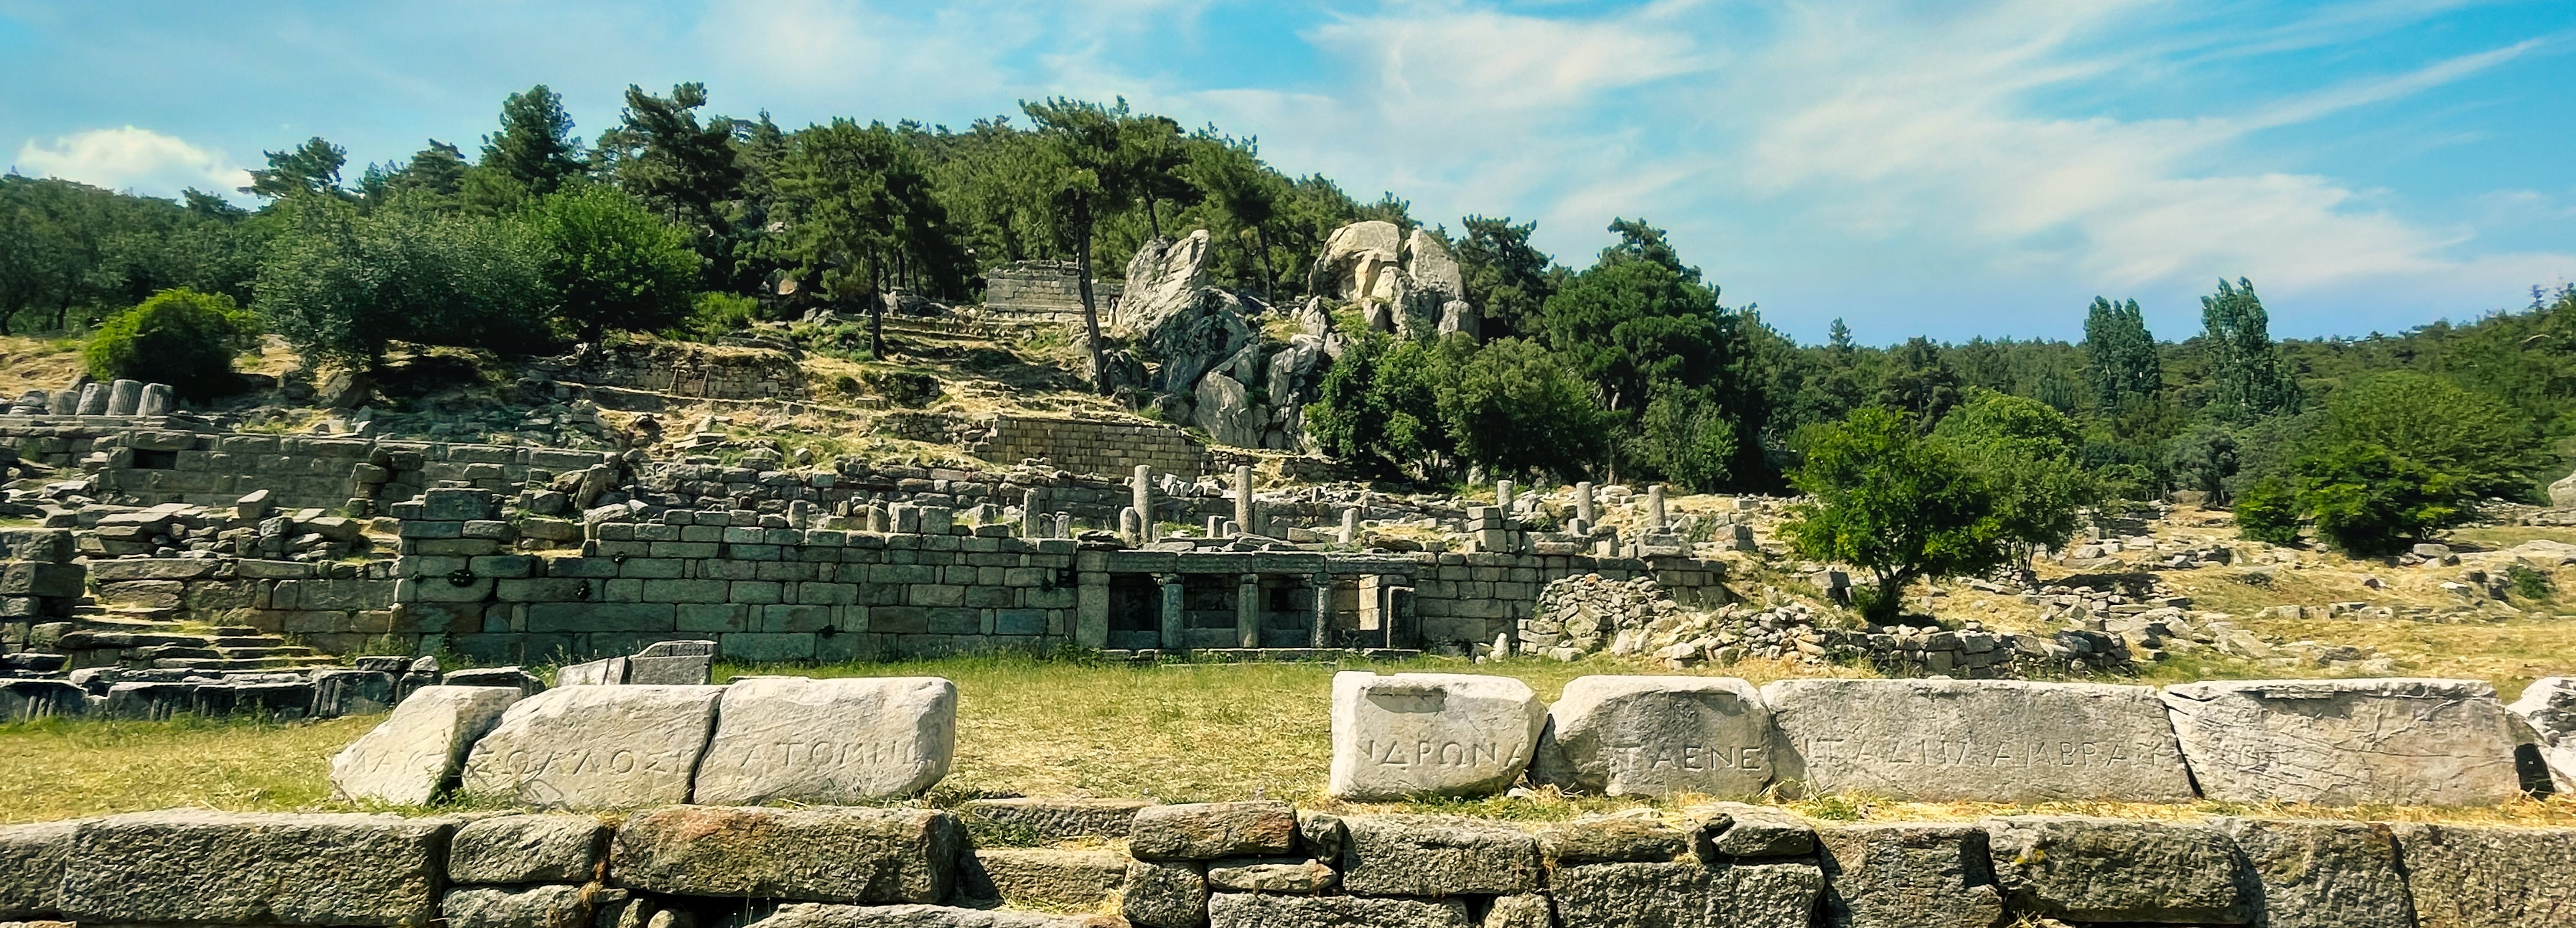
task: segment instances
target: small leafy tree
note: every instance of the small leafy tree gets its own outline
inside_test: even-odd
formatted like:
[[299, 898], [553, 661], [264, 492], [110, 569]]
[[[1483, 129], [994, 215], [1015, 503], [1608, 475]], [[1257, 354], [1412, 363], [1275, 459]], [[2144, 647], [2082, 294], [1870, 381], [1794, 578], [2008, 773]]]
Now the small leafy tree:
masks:
[[2300, 501], [2320, 537], [2339, 550], [2358, 555], [2383, 555], [2402, 550], [2409, 539], [2426, 537], [2431, 531], [2458, 522], [2468, 498], [2459, 480], [2373, 444], [2345, 444], [2310, 455], [2299, 463]]
[[2240, 536], [2248, 540], [2280, 545], [2295, 544], [2299, 539], [2300, 509], [2296, 490], [2280, 477], [2267, 477], [2257, 481], [2237, 497], [2233, 510]]
[[101, 380], [126, 379], [165, 381], [184, 395], [198, 398], [222, 395], [234, 387], [233, 357], [257, 344], [260, 328], [256, 316], [239, 308], [230, 297], [182, 288], [164, 291], [108, 319], [89, 339], [83, 348], [83, 361], [91, 375]]
[[1381, 476], [1427, 475], [1444, 470], [1456, 445], [1439, 407], [1442, 387], [1455, 369], [1455, 358], [1441, 347], [1445, 343], [1415, 339], [1399, 342], [1379, 333], [1363, 333], [1347, 347], [1320, 384], [1318, 400], [1307, 407], [1306, 420], [1310, 432], [1327, 451]]
[[1804, 460], [1787, 474], [1793, 486], [1813, 499], [1796, 507], [1784, 530], [1793, 549], [1802, 557], [1847, 563], [1871, 572], [1874, 584], [1857, 603], [1872, 624], [1885, 624], [1900, 616], [1903, 590], [1917, 579], [1981, 573], [2007, 562], [2009, 556], [1991, 493], [1946, 444], [1923, 435], [1906, 413], [1875, 406], [1859, 409], [1842, 421], [1803, 429], [1800, 439]]
[[[1572, 374], [1536, 342], [1505, 338], [1475, 350], [1472, 337], [1455, 333], [1444, 340], [1443, 353], [1464, 361], [1453, 365], [1457, 376], [1438, 383], [1437, 407], [1462, 461], [1502, 474], [1525, 476], [1535, 473], [1575, 474], [1601, 458], [1610, 435], [1612, 416], [1594, 406], [1595, 387]], [[1717, 465], [1723, 474], [1723, 455]]]
[[1675, 389], [1665, 390], [1646, 406], [1637, 437], [1636, 459], [1689, 492], [1712, 492], [1727, 482], [1738, 447], [1735, 429], [1715, 403], [1694, 391]]
[[690, 233], [646, 211], [633, 197], [611, 186], [580, 184], [540, 199], [525, 218], [543, 257], [546, 277], [558, 302], [558, 317], [573, 327], [582, 341], [597, 343], [607, 329], [650, 331], [673, 325], [686, 317], [703, 261], [690, 246]]
[[1990, 497], [1997, 536], [2015, 548], [2023, 561], [2037, 548], [2062, 546], [2073, 536], [2080, 510], [2098, 503], [2102, 495], [2096, 480], [2076, 460], [2082, 434], [2074, 422], [2059, 411], [2036, 400], [1973, 387], [1967, 400], [1936, 426], [1935, 438], [1947, 445]]

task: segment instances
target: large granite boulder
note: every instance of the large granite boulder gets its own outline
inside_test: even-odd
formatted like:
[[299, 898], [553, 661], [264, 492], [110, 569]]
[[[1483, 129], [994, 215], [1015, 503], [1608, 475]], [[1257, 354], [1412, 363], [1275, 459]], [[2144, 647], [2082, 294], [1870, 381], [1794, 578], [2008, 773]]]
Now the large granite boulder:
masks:
[[2552, 509], [2576, 509], [2576, 472], [2551, 483], [2547, 489]]
[[1477, 928], [1464, 902], [1456, 900], [1431, 900], [1337, 896], [1295, 896], [1241, 893], [1217, 893], [1208, 901], [1209, 928], [1431, 928]]
[[228, 813], [198, 810], [172, 810], [113, 816], [81, 823], [63, 863], [59, 914], [84, 923], [225, 923], [247, 925], [423, 926], [438, 917], [441, 857], [455, 820], [355, 814]]
[[674, 805], [631, 816], [620, 825], [612, 842], [610, 877], [622, 886], [654, 893], [861, 904], [936, 903], [946, 900], [957, 881], [957, 866], [964, 839], [955, 817], [945, 812], [921, 809], [834, 807], [787, 809]]
[[1261, 448], [1270, 420], [1269, 407], [1252, 402], [1244, 385], [1224, 372], [1210, 372], [1200, 379], [1194, 390], [1193, 424], [1207, 431], [1216, 443], [1237, 447]]
[[1162, 327], [1173, 315], [1189, 311], [1209, 282], [1206, 264], [1212, 241], [1209, 231], [1201, 228], [1178, 240], [1158, 238], [1144, 243], [1127, 264], [1124, 290], [1110, 332], [1115, 337], [1134, 338]]
[[2180, 802], [2196, 797], [2155, 690], [2134, 686], [1927, 679], [1805, 679], [1776, 681], [1761, 688], [1761, 697], [1777, 724], [1777, 779], [1817, 793], [1860, 791], [1906, 800], [2022, 802], [2085, 800]]
[[2259, 888], [2260, 911], [2256, 923], [2272, 928], [2413, 928], [2414, 920], [2393, 833], [2384, 825], [2375, 823], [2221, 818], [2211, 824], [2231, 838], [2246, 861]]
[[1820, 924], [1829, 928], [1993, 928], [2004, 920], [2003, 901], [1990, 867], [1986, 831], [1974, 825], [1930, 824], [1818, 826], [1817, 834], [1826, 881]]
[[1405, 815], [1347, 817], [1343, 820], [1348, 834], [1342, 862], [1344, 890], [1357, 895], [1428, 897], [1512, 894], [1536, 889], [1540, 884], [1540, 861], [1535, 837], [1509, 825], [1474, 819]]
[[1664, 676], [1585, 676], [1569, 682], [1549, 711], [1549, 724], [1530, 769], [1532, 779], [1572, 791], [1611, 795], [1657, 796], [1692, 793], [1720, 796], [1750, 796], [1761, 792], [1771, 779], [1772, 716], [1751, 683], [1735, 678]]
[[1474, 312], [1465, 301], [1462, 271], [1458, 263], [1436, 237], [1427, 230], [1417, 228], [1407, 236], [1401, 310], [1397, 315], [1399, 330], [1410, 337], [1459, 332], [1472, 336], [1478, 335]]
[[2559, 928], [2576, 924], [2576, 829], [2399, 823], [2389, 826], [2397, 840], [2419, 928]]
[[426, 686], [405, 697], [388, 718], [333, 757], [330, 776], [335, 794], [346, 800], [422, 805], [433, 801], [442, 785], [456, 777], [473, 745], [500, 722], [506, 710], [521, 699], [518, 689], [497, 687]]
[[2557, 791], [2563, 794], [2576, 793], [2576, 677], [2544, 677], [2532, 682], [2516, 701], [2507, 706], [2507, 710], [2523, 721], [2533, 732], [2537, 740], [2536, 747]]
[[1546, 709], [1526, 684], [1512, 678], [1438, 673], [1403, 673], [1385, 676], [1357, 671], [1335, 674], [1331, 710], [1333, 751], [1328, 789], [1336, 797], [1355, 800], [1396, 799], [1418, 795], [1471, 796], [1500, 793], [1519, 779], [1546, 724]]
[[1984, 821], [1997, 882], [2013, 910], [2077, 922], [2150, 923], [2205, 925], [2252, 923], [2261, 896], [2249, 889], [2250, 875], [2240, 868], [2235, 843], [2218, 830], [2197, 824], [2064, 816], [2014, 816]]
[[512, 704], [492, 731], [475, 744], [463, 770], [462, 791], [544, 808], [596, 809], [688, 802], [692, 775], [706, 747], [715, 722], [717, 704], [725, 686], [562, 686]]
[[2332, 804], [2476, 805], [2506, 802], [2522, 794], [2515, 758], [2516, 736], [2491, 686], [2481, 681], [2396, 678], [2287, 681], [2216, 681], [2170, 686], [2162, 695], [2200, 791], [2211, 800]]
[[917, 795], [947, 776], [955, 749], [957, 690], [951, 681], [933, 677], [851, 678], [755, 677], [736, 680], [725, 689], [714, 735], [697, 770], [692, 802], [710, 805], [751, 805], [782, 801], [826, 805], [856, 805]]
[[1394, 224], [1379, 219], [1347, 224], [1329, 234], [1324, 249], [1309, 273], [1308, 292], [1348, 301], [1387, 300], [1394, 296], [1396, 277], [1400, 272], [1401, 230]]

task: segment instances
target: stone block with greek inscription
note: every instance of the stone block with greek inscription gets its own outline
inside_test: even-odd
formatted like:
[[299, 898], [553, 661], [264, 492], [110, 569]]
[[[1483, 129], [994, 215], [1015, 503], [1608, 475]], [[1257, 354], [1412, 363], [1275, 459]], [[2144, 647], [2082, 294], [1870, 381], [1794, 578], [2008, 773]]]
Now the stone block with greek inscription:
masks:
[[1327, 790], [1334, 796], [1349, 799], [1394, 799], [1417, 795], [1473, 796], [1500, 793], [1514, 784], [1524, 772], [1546, 722], [1546, 709], [1526, 684], [1510, 678], [1460, 674], [1404, 673], [1384, 676], [1358, 671], [1335, 674], [1331, 715], [1334, 753]]
[[1777, 778], [1811, 793], [1862, 792], [1906, 800], [2021, 802], [2076, 800], [2183, 802], [2196, 797], [2155, 690], [2136, 686], [1924, 679], [1811, 679], [1774, 681], [1760, 691], [1776, 723]]
[[2522, 795], [2515, 758], [2516, 736], [2491, 686], [2483, 681], [2412, 678], [2205, 682], [2170, 686], [2162, 694], [2182, 749], [2203, 794], [2214, 801], [2275, 801], [2343, 805], [2374, 803], [2451, 806], [2502, 803]]
[[336, 794], [344, 799], [415, 805], [431, 803], [441, 785], [458, 772], [472, 746], [499, 722], [507, 709], [521, 698], [518, 689], [501, 687], [426, 686], [405, 697], [388, 718], [332, 758], [331, 780]]
[[594, 809], [688, 802], [692, 772], [709, 743], [723, 686], [562, 686], [522, 700], [505, 712], [501, 722], [475, 745], [463, 772], [463, 792], [537, 807]]
[[955, 750], [957, 690], [949, 680], [928, 677], [817, 679], [797, 677], [740, 678], [727, 687], [715, 733], [697, 773], [694, 802], [721, 805], [788, 801], [830, 805], [857, 804], [918, 794], [946, 776]]
[[1690, 793], [1724, 796], [1750, 796], [1761, 792], [1771, 779], [1772, 716], [1750, 682], [1733, 678], [1662, 676], [1585, 676], [1569, 682], [1549, 713], [1549, 730], [1536, 751], [1531, 779], [1575, 791], [1599, 794], [1656, 796]]

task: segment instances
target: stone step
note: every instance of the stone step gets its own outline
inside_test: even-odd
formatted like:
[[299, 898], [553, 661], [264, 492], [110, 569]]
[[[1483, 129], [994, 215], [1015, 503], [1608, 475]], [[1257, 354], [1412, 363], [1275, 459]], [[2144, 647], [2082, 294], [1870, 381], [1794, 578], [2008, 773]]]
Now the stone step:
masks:
[[289, 645], [265, 647], [220, 647], [223, 657], [239, 659], [250, 659], [280, 657], [313, 657], [315, 653], [310, 647]]
[[220, 671], [284, 669], [313, 665], [314, 659], [298, 658], [167, 658], [150, 661], [153, 669], [174, 669]]
[[210, 634], [219, 637], [236, 637], [259, 636], [265, 634], [259, 629], [254, 627], [234, 625], [236, 626], [216, 626], [210, 630]]
[[144, 660], [181, 659], [221, 659], [229, 656], [211, 648], [178, 644], [142, 647], [135, 649], [135, 659]]
[[286, 640], [275, 635], [257, 634], [232, 635], [227, 634], [218, 634], [210, 640], [214, 647], [233, 649], [240, 648], [273, 648], [287, 644]]

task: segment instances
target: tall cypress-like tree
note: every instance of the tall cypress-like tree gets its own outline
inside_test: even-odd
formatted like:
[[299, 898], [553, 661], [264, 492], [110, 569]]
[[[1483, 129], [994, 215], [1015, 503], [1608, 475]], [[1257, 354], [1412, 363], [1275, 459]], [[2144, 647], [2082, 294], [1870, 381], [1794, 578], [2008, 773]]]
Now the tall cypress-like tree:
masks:
[[2085, 324], [2086, 372], [2099, 409], [2108, 412], [2118, 410], [2132, 400], [2156, 395], [2162, 388], [2162, 371], [2155, 341], [2145, 324], [2139, 307], [2134, 299], [2117, 305], [2097, 295], [2090, 308]]
[[2302, 402], [2301, 390], [2268, 331], [2268, 316], [2248, 279], [2240, 277], [2234, 286], [2221, 278], [2217, 294], [2203, 298], [2204, 340], [2209, 357], [2210, 411], [2224, 421], [2244, 421], [2298, 412]]
[[527, 200], [551, 193], [586, 171], [578, 140], [572, 134], [573, 122], [562, 106], [561, 96], [540, 83], [526, 92], [508, 95], [502, 106], [499, 132], [485, 137], [479, 164], [467, 180], [467, 200], [480, 208], [492, 211], [514, 208]]

